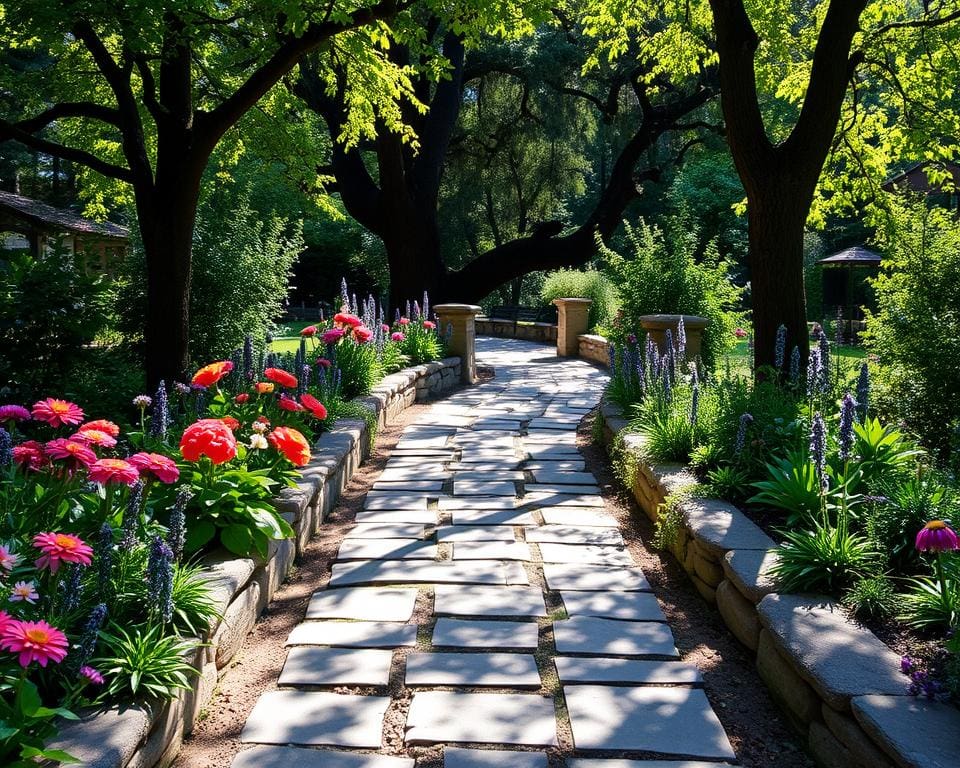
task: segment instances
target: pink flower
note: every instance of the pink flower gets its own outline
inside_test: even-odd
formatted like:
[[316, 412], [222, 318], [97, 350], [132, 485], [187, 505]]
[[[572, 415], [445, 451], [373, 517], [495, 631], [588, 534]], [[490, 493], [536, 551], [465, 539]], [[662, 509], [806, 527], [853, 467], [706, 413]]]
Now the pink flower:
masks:
[[33, 582], [17, 581], [13, 587], [9, 599], [10, 602], [20, 602], [24, 601], [34, 605], [39, 596]]
[[61, 399], [47, 398], [34, 404], [32, 410], [32, 415], [35, 420], [43, 421], [55, 428], [65, 425], [78, 425], [84, 420], [84, 411], [75, 404]]
[[917, 551], [932, 551], [936, 552], [949, 551], [960, 549], [960, 542], [955, 532], [944, 522], [940, 520], [934, 520], [927, 523], [917, 534], [915, 544]]
[[303, 406], [311, 412], [314, 417], [320, 420], [326, 419], [328, 414], [326, 407], [318, 400], [313, 396], [308, 393], [304, 393], [301, 397], [301, 402]]
[[335, 323], [341, 326], [349, 326], [353, 329], [362, 325], [362, 320], [358, 317], [349, 313], [337, 313], [334, 317], [334, 323]]
[[325, 368], [330, 368], [332, 364], [330, 360], [323, 357], [317, 358], [316, 365]]
[[381, 325], [381, 331], [384, 333], [389, 333], [390, 331], [390, 327], [388, 324], [384, 323], [382, 324]]
[[4, 611], [0, 609], [0, 635], [1, 637], [6, 628], [14, 619], [8, 614]]
[[741, 339], [748, 337], [748, 332], [742, 328], [738, 327], [734, 332], [736, 338]]
[[318, 331], [318, 327], [314, 325], [310, 325], [300, 330], [300, 335], [306, 337], [312, 337], [316, 335]]
[[390, 337], [392, 341], [397, 342], [401, 342], [405, 340], [405, 335], [401, 332], [394, 332]]
[[0, 423], [12, 422], [18, 422], [30, 419], [31, 417], [30, 411], [23, 406], [11, 404], [0, 406]]
[[90, 429], [104, 432], [115, 438], [119, 436], [120, 432], [120, 428], [114, 423], [108, 420], [102, 419], [85, 422], [80, 428], [81, 431]]
[[356, 341], [360, 343], [366, 343], [373, 337], [373, 331], [364, 326], [360, 325], [353, 329], [353, 334]]
[[19, 654], [19, 664], [26, 669], [35, 660], [44, 668], [51, 661], [59, 663], [67, 656], [68, 641], [64, 633], [42, 620], [34, 622], [11, 620], [4, 626], [0, 639], [0, 648]]
[[234, 397], [234, 402], [241, 405], [249, 401], [250, 396], [249, 393], [244, 392], [239, 394]]
[[31, 440], [14, 447], [12, 451], [12, 456], [14, 463], [26, 469], [37, 470], [49, 462], [44, 451], [44, 446], [39, 442]]
[[329, 344], [335, 343], [341, 339], [345, 332], [343, 328], [332, 328], [323, 333], [321, 337], [322, 343]]
[[401, 317], [399, 320], [399, 324], [405, 326], [409, 324], [410, 322], [409, 318], [405, 317]]
[[284, 394], [282, 394], [278, 402], [279, 407], [284, 410], [292, 412], [297, 412], [305, 410], [295, 399], [291, 398]]
[[92, 548], [75, 535], [71, 534], [49, 532], [35, 535], [33, 539], [33, 545], [43, 553], [37, 560], [35, 565], [39, 568], [49, 567], [51, 572], [56, 572], [59, 568], [61, 563], [78, 563], [85, 566], [90, 565], [93, 552]]
[[77, 441], [62, 438], [58, 438], [46, 443], [45, 448], [46, 455], [52, 459], [65, 461], [69, 470], [92, 465], [97, 459], [96, 454], [87, 446]]
[[88, 469], [88, 479], [106, 486], [112, 483], [119, 484], [133, 485], [139, 478], [138, 468], [126, 460], [108, 458], [96, 460]]
[[165, 484], [175, 483], [179, 478], [180, 472], [174, 461], [168, 457], [161, 454], [144, 452], [132, 455], [128, 460], [138, 471], [140, 475], [156, 479]]
[[8, 545], [0, 545], [0, 568], [9, 572], [14, 569], [21, 559], [19, 555], [12, 553]]
[[71, 440], [83, 443], [89, 445], [95, 445], [100, 447], [109, 448], [115, 447], [117, 443], [116, 439], [107, 432], [87, 427], [83, 427], [70, 437]]
[[99, 671], [92, 667], [85, 665], [80, 668], [80, 676], [92, 685], [104, 685], [104, 679], [102, 675]]
[[432, 330], [436, 328], [436, 326], [434, 322], [428, 320], [424, 320], [422, 324], [425, 329]]

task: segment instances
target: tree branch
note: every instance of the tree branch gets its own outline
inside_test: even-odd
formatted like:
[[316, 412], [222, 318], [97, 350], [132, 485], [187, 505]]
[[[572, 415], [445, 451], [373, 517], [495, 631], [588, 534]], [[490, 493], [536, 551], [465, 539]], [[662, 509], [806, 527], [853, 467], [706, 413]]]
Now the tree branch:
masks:
[[43, 139], [19, 128], [8, 121], [0, 120], [0, 143], [11, 140], [15, 141], [43, 153], [86, 166], [103, 175], [130, 183], [134, 182], [134, 175], [129, 169], [105, 161], [86, 151]]
[[36, 133], [59, 119], [73, 117], [94, 119], [119, 128], [121, 123], [120, 112], [116, 109], [88, 102], [63, 102], [54, 105], [48, 109], [30, 118], [17, 122], [16, 127], [28, 133]]

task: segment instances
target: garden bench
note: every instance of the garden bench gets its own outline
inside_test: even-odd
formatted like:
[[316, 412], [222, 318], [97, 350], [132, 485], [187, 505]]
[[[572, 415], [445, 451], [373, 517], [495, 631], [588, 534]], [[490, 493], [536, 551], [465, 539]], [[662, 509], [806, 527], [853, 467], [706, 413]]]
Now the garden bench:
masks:
[[527, 323], [544, 323], [553, 325], [557, 324], [557, 308], [553, 306], [528, 307], [511, 305], [501, 305], [492, 308], [488, 319], [512, 322], [515, 330], [517, 325], [522, 322]]

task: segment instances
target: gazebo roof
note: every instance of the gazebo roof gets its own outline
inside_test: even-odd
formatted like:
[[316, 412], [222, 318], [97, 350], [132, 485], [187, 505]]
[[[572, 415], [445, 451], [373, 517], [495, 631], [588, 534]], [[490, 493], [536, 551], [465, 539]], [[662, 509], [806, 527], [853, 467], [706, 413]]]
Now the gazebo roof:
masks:
[[840, 251], [825, 258], [819, 260], [818, 263], [828, 266], [875, 266], [880, 264], [882, 260], [881, 255], [875, 252], [869, 250], [861, 246], [855, 246]]
[[99, 223], [79, 216], [71, 211], [54, 207], [42, 202], [0, 190], [0, 215], [5, 213], [11, 218], [23, 221], [40, 230], [67, 232], [79, 235], [85, 235], [128, 241], [130, 232], [127, 228], [108, 222]]

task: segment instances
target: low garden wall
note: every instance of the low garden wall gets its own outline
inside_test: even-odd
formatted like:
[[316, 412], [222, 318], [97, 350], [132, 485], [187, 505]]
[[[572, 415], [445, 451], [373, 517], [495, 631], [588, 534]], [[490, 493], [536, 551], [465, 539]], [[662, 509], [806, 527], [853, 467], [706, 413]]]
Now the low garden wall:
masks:
[[609, 343], [603, 336], [588, 334], [583, 334], [578, 336], [578, 355], [581, 359], [585, 359], [597, 363], [606, 367], [610, 366], [609, 349]]
[[[176, 758], [184, 737], [191, 733], [199, 715], [212, 698], [218, 682], [258, 618], [288, 574], [294, 562], [322, 523], [352, 476], [370, 451], [370, 438], [365, 421], [342, 420], [315, 442], [312, 461], [302, 469], [302, 476], [294, 487], [284, 489], [274, 503], [276, 508], [296, 532], [293, 539], [271, 542], [268, 558], [238, 558], [224, 551], [209, 555], [204, 562], [212, 578], [217, 609], [222, 618], [209, 630], [205, 645], [194, 652], [191, 664], [198, 670], [190, 688], [168, 704], [116, 707], [83, 713], [80, 721], [62, 723], [60, 734], [49, 747], [68, 751], [90, 768], [167, 768]], [[384, 426], [412, 404], [438, 396], [461, 383], [460, 358], [454, 357], [402, 370], [384, 378], [362, 401], [376, 414], [378, 426]]]
[[608, 403], [602, 407], [604, 441], [618, 462], [625, 462], [632, 495], [653, 522], [670, 513], [673, 523], [666, 526], [668, 546], [705, 600], [716, 606], [730, 631], [755, 654], [758, 672], [817, 762], [828, 768], [945, 768], [956, 765], [960, 751], [960, 711], [953, 707], [907, 696], [908, 678], [900, 673], [900, 657], [868, 631], [851, 622], [839, 606], [824, 596], [780, 594], [768, 571], [775, 560], [775, 542], [733, 505], [719, 499], [683, 498], [683, 490], [695, 484], [695, 477], [682, 465], [649, 465], [639, 457], [643, 437], [626, 432], [627, 423], [619, 409]]
[[557, 343], [557, 326], [549, 323], [535, 322], [515, 322], [510, 320], [482, 317], [477, 317], [475, 321], [476, 334], [479, 335], [503, 338], [512, 338], [530, 341], [548, 343]]

